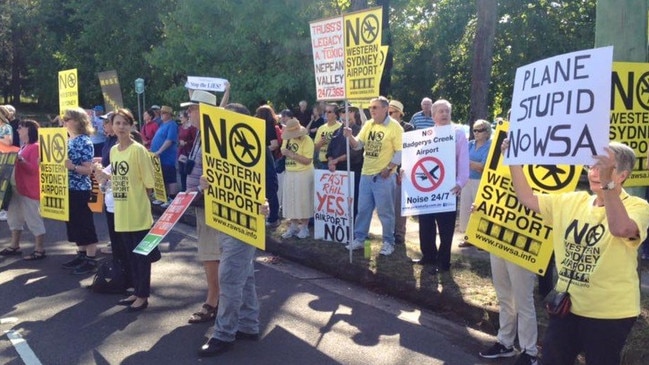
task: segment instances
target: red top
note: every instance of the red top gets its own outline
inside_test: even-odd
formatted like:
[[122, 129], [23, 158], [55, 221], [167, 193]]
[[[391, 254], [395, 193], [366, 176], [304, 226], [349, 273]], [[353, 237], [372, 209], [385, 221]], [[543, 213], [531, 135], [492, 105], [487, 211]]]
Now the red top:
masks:
[[16, 187], [19, 193], [24, 196], [34, 200], [40, 200], [39, 155], [39, 144], [37, 143], [28, 144], [23, 147], [19, 153], [19, 155], [25, 160], [23, 161], [17, 159], [15, 165], [15, 171]]
[[142, 137], [144, 146], [148, 149], [150, 149], [152, 139], [153, 139], [157, 131], [159, 126], [158, 125], [155, 121], [152, 120], [143, 125], [140, 132]]
[[[194, 125], [188, 125], [190, 127], [180, 126], [178, 130], [178, 139], [179, 143], [177, 151], [177, 155], [179, 156], [182, 154], [188, 157], [191, 152], [192, 147], [197, 134], [198, 130]], [[185, 144], [182, 146], [180, 145], [180, 141], [185, 141]]]

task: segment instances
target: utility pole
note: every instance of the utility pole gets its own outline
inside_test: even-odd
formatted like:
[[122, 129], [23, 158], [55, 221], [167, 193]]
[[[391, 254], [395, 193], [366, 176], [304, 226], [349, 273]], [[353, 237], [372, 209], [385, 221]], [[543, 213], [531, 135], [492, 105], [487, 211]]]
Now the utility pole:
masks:
[[[648, 0], [597, 0], [596, 11], [595, 47], [614, 45], [613, 60], [621, 62], [647, 62], [648, 30]], [[634, 196], [645, 197], [645, 187], [625, 187], [626, 191]]]

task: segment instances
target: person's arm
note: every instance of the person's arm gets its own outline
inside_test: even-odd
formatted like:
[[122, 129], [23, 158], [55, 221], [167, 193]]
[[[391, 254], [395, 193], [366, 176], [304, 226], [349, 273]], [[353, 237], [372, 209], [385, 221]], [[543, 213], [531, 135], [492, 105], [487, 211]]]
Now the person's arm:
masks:
[[154, 154], [159, 157], [162, 152], [163, 152], [173, 144], [173, 141], [169, 140], [165, 140], [165, 141], [162, 145]]
[[352, 129], [348, 127], [341, 127], [344, 128], [343, 133], [344, 135], [348, 140], [350, 147], [355, 150], [360, 150], [363, 146], [362, 142], [355, 136], [353, 136], [352, 131]]
[[230, 83], [227, 81], [226, 80], [225, 87], [225, 91], [220, 104], [219, 106], [224, 108], [228, 104], [229, 100], [230, 92]]
[[[537, 213], [540, 213], [540, 209], [538, 197], [534, 193], [525, 176], [521, 165], [509, 165], [512, 182], [516, 196], [521, 204]], [[501, 150], [504, 155], [509, 147], [509, 139], [504, 139], [501, 145]]]
[[291, 151], [286, 148], [282, 148], [281, 150], [282, 154], [288, 158], [292, 159], [297, 162], [304, 165], [307, 165], [312, 163], [312, 158], [309, 158], [298, 154], [298, 153]]

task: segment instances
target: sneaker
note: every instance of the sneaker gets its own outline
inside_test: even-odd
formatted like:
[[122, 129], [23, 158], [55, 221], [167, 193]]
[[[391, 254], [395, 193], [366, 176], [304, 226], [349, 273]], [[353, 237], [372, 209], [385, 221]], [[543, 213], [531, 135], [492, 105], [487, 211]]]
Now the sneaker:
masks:
[[485, 351], [479, 353], [480, 357], [492, 359], [503, 357], [511, 357], [516, 355], [515, 351], [514, 351], [513, 347], [508, 348], [498, 342], [497, 341], [494, 345]]
[[152, 203], [154, 205], [160, 205], [164, 203], [165, 202], [155, 199], [157, 200], [153, 200]]
[[391, 255], [394, 251], [394, 245], [386, 242], [385, 243], [384, 241], [381, 249], [379, 253], [381, 254], [379, 255], [387, 256]]
[[168, 201], [161, 204], [160, 205], [161, 208], [165, 209], [169, 207], [172, 201], [173, 200], [168, 200]]
[[354, 250], [363, 249], [364, 247], [364, 241], [360, 240], [353, 240], [353, 242], [345, 247], [349, 250]]
[[108, 242], [104, 248], [101, 248], [101, 252], [105, 254], [112, 254], [112, 251], [111, 242]]
[[62, 264], [62, 268], [67, 269], [74, 269], [78, 266], [85, 262], [86, 254], [85, 252], [78, 252], [76, 256], [71, 260]]
[[539, 363], [537, 359], [537, 357], [529, 355], [524, 351], [519, 355], [519, 356], [514, 364], [515, 365], [538, 365]]
[[75, 275], [84, 275], [96, 272], [97, 268], [97, 261], [94, 259], [90, 259], [92, 258], [85, 257], [84, 262], [76, 267], [72, 272]]
[[4, 210], [0, 210], [0, 221], [6, 221], [7, 219], [7, 212]]
[[297, 234], [297, 237], [301, 239], [307, 238], [310, 236], [310, 232], [308, 226], [303, 226], [299, 231]]
[[286, 232], [280, 236], [284, 239], [287, 239], [292, 237], [300, 232], [299, 228], [295, 225], [291, 224]]

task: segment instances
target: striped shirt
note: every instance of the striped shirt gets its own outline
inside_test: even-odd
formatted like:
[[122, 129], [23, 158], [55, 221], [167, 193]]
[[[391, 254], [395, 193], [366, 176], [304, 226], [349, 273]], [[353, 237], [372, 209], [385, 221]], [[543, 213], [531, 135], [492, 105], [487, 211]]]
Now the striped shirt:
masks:
[[413, 115], [409, 123], [413, 125], [415, 129], [422, 129], [429, 128], [434, 126], [434, 122], [432, 118], [424, 115], [423, 111], [419, 111]]

